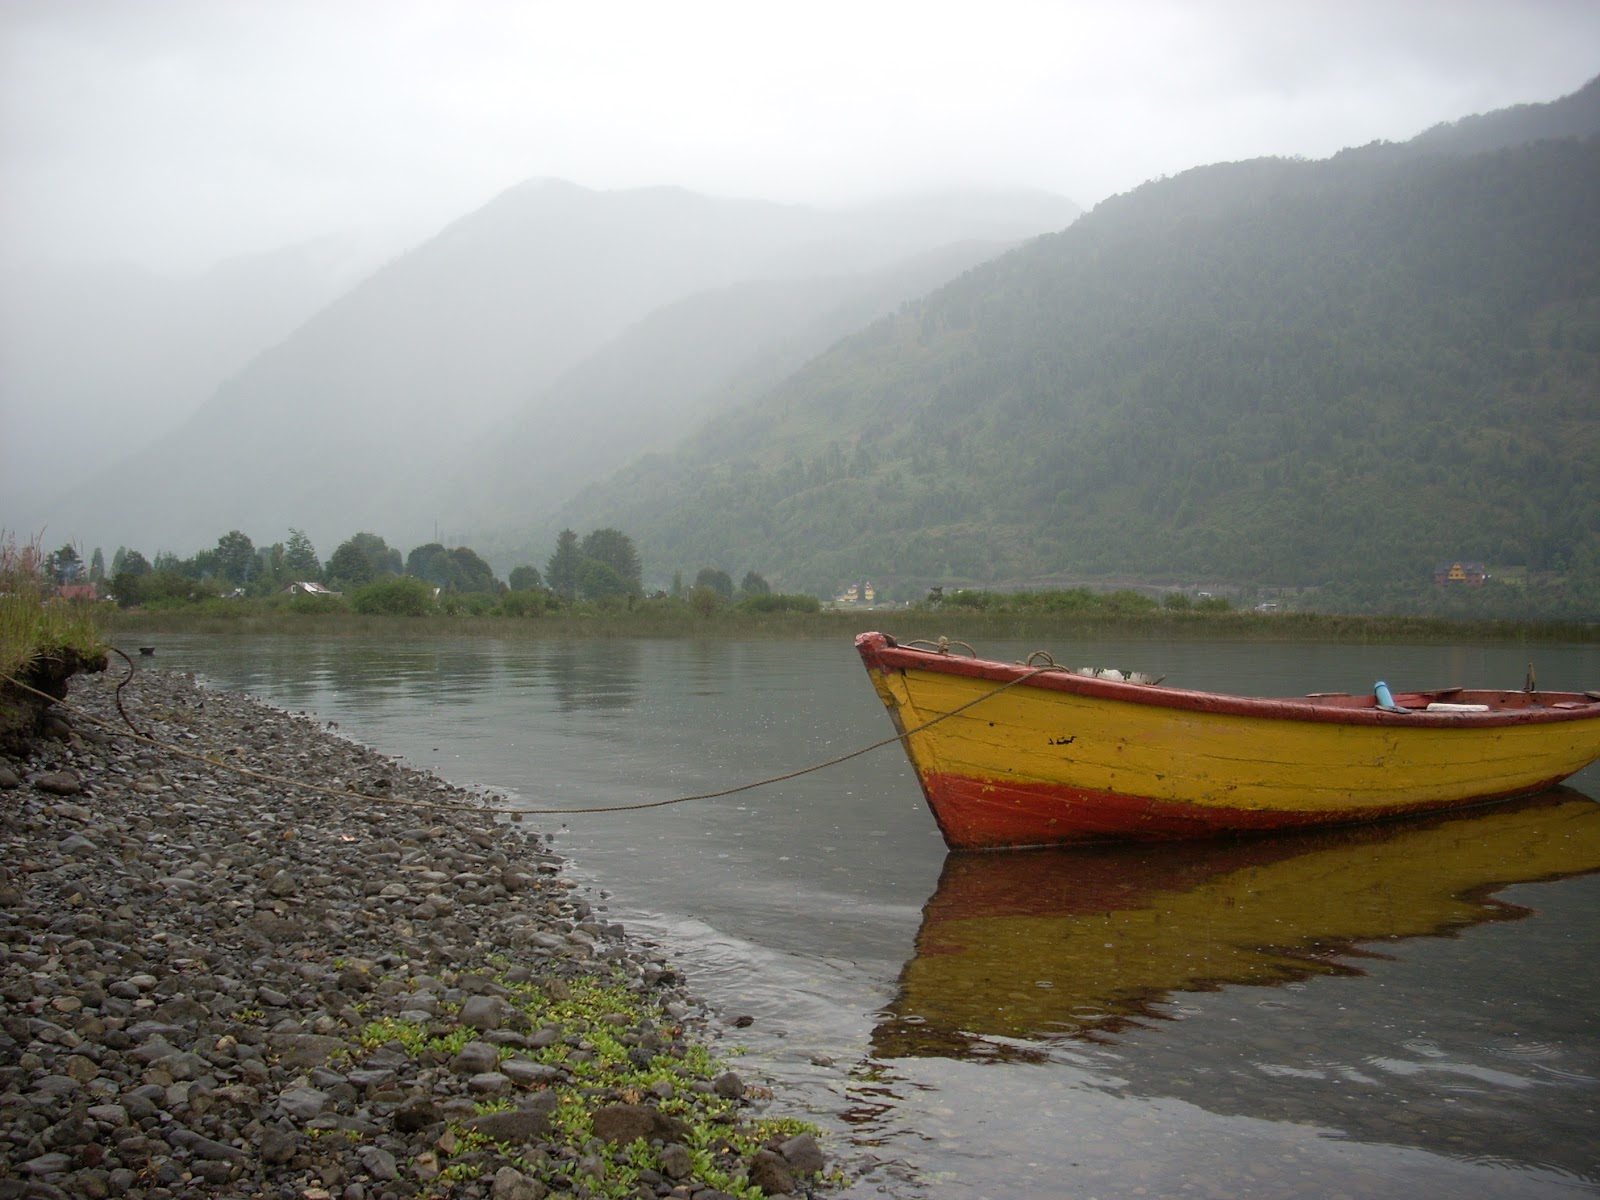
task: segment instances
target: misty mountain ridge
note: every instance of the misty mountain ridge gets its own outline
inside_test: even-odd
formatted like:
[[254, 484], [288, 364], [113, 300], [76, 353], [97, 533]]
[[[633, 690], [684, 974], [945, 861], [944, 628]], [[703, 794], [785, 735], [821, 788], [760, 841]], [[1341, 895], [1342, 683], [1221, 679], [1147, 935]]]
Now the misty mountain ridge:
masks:
[[[1108, 200], [1070, 226], [986, 263], [812, 361], [778, 387], [694, 434], [677, 454], [644, 459], [580, 495], [559, 518], [576, 529], [609, 524], [634, 532], [656, 572], [691, 564], [761, 571], [778, 586], [824, 593], [856, 577], [918, 585], [1110, 578], [1247, 580], [1285, 584], [1426, 578], [1436, 559], [1467, 556], [1540, 570], [1588, 572], [1600, 587], [1600, 418], [1593, 401], [1600, 375], [1600, 244], [1592, 229], [1600, 204], [1600, 121], [1580, 120], [1586, 139], [1543, 140], [1456, 155], [1442, 139], [1350, 151], [1323, 161], [1267, 159], [1202, 167]], [[1563, 130], [1591, 107], [1592, 84], [1575, 98], [1470, 129]]]
[[[441, 509], [439, 492], [481, 434], [537, 400], [552, 383], [652, 311], [695, 294], [749, 281], [860, 277], [864, 289], [895, 261], [965, 240], [970, 228], [956, 204], [897, 223], [892, 206], [845, 214], [763, 202], [702, 197], [675, 187], [601, 193], [560, 181], [538, 180], [514, 187], [375, 272], [226, 381], [187, 423], [130, 462], [81, 485], [49, 510], [52, 529], [109, 544], [200, 546], [217, 537], [217, 524], [273, 536], [296, 526], [329, 546], [359, 528], [383, 529], [399, 541], [430, 541], [439, 521], [460, 523], [462, 512]], [[1029, 194], [1011, 223], [1014, 241], [1035, 232], [1043, 211], [1057, 228], [1077, 214], [1070, 202], [1058, 199], [1052, 211]], [[990, 195], [981, 205], [983, 228], [998, 228], [1004, 202]], [[152, 471], [151, 459], [183, 469]]]
[[1596, 77], [1571, 95], [1547, 103], [1523, 104], [1434, 126], [1407, 143], [1412, 149], [1434, 153], [1473, 154], [1536, 141], [1588, 136], [1600, 128], [1600, 77]]

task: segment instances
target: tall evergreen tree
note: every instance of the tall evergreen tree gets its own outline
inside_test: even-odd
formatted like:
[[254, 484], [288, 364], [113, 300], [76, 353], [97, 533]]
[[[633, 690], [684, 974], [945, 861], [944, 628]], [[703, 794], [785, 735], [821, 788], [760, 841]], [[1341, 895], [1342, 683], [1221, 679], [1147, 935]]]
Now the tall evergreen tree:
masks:
[[301, 581], [313, 581], [320, 579], [322, 567], [312, 543], [309, 538], [302, 530], [290, 528], [283, 559], [284, 568], [293, 579]]
[[546, 566], [545, 575], [547, 585], [566, 601], [574, 600], [577, 594], [578, 570], [584, 557], [580, 549], [578, 537], [572, 529], [564, 529], [558, 536], [556, 548]]
[[49, 556], [49, 565], [57, 584], [67, 584], [73, 582], [82, 566], [81, 558], [75, 547], [68, 543]]

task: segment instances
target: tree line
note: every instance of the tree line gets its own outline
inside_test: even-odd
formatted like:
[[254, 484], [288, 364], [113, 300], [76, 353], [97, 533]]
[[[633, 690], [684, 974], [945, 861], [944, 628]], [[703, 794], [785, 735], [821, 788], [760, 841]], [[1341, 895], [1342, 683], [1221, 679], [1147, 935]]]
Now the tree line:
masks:
[[[265, 597], [285, 592], [347, 594], [358, 611], [423, 612], [435, 606], [481, 608], [486, 600], [507, 612], [524, 615], [580, 602], [629, 603], [645, 597], [640, 556], [631, 536], [610, 527], [593, 530], [581, 538], [571, 529], [562, 530], [542, 571], [531, 563], [515, 566], [503, 582], [478, 552], [467, 546], [447, 547], [437, 541], [417, 546], [404, 556], [380, 535], [360, 531], [339, 544], [324, 562], [303, 530], [291, 528], [285, 541], [258, 547], [243, 531], [231, 530], [210, 547], [185, 558], [163, 551], [150, 560], [137, 550], [119, 546], [107, 567], [100, 547], [86, 561], [70, 542], [45, 558], [45, 572], [59, 585], [87, 582], [107, 585], [116, 602], [124, 607], [228, 597]], [[687, 588], [678, 573], [667, 595], [688, 600], [702, 611], [755, 597], [770, 597], [771, 590], [763, 576], [750, 570], [737, 588], [726, 571], [706, 566]]]

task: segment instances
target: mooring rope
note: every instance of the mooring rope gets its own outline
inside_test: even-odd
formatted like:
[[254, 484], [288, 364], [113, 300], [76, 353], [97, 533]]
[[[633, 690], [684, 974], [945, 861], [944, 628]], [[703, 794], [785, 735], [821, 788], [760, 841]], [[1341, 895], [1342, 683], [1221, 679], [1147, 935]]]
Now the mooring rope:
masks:
[[810, 766], [720, 790], [642, 803], [574, 808], [535, 809], [375, 795], [319, 785], [251, 769], [183, 749], [139, 732], [122, 705], [121, 690], [133, 679], [135, 671], [131, 658], [112, 647], [128, 664], [129, 674], [116, 686], [116, 705], [129, 731], [117, 728], [113, 723], [0, 672], [0, 679], [46, 700], [107, 730], [111, 735], [126, 738], [211, 767], [218, 767], [243, 777], [317, 793], [381, 804], [532, 816], [557, 816], [638, 811], [724, 797], [805, 776], [854, 759], [922, 732], [1040, 674], [1068, 670], [1055, 664], [1033, 667], [1021, 675], [915, 727]]

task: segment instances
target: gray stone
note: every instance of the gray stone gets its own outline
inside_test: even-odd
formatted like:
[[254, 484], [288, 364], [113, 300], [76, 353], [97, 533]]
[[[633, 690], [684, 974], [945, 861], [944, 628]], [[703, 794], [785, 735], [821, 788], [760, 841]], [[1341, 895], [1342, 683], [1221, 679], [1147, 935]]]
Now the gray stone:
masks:
[[66, 1171], [71, 1165], [71, 1156], [62, 1152], [48, 1152], [28, 1160], [22, 1164], [23, 1169], [29, 1174], [38, 1176], [56, 1174]]
[[495, 1174], [490, 1190], [491, 1200], [543, 1200], [547, 1193], [542, 1183], [507, 1165], [501, 1167]]
[[378, 1146], [363, 1146], [358, 1153], [362, 1164], [373, 1178], [380, 1180], [392, 1180], [398, 1177], [397, 1163], [394, 1154]]
[[460, 1010], [459, 1019], [462, 1024], [482, 1031], [492, 1031], [500, 1028], [504, 1022], [510, 1006], [499, 997], [488, 995], [472, 995], [464, 1002]]
[[199, 1135], [187, 1129], [178, 1128], [172, 1131], [168, 1136], [170, 1143], [186, 1147], [195, 1157], [223, 1161], [243, 1161], [248, 1157], [244, 1152], [236, 1147]]
[[258, 1144], [258, 1154], [264, 1162], [275, 1165], [287, 1164], [294, 1156], [300, 1144], [300, 1138], [296, 1135], [273, 1127], [263, 1131]]
[[513, 1057], [499, 1063], [499, 1071], [514, 1083], [520, 1086], [533, 1086], [547, 1084], [559, 1078], [561, 1073], [557, 1068], [525, 1058]]
[[466, 1043], [459, 1052], [451, 1061], [451, 1069], [460, 1074], [477, 1074], [492, 1071], [497, 1067], [500, 1059], [499, 1049], [488, 1042], [475, 1040]]
[[471, 1075], [467, 1081], [467, 1087], [470, 1092], [481, 1095], [492, 1094], [497, 1094], [506, 1090], [511, 1086], [511, 1082], [507, 1076], [497, 1071], [490, 1071]]
[[783, 1142], [778, 1148], [783, 1157], [795, 1171], [801, 1174], [816, 1174], [823, 1170], [825, 1163], [824, 1156], [813, 1135], [805, 1132]]
[[545, 1093], [550, 1096], [549, 1104], [533, 1104], [513, 1110], [493, 1112], [474, 1117], [464, 1122], [465, 1127], [501, 1143], [516, 1145], [545, 1135], [550, 1129], [550, 1115], [555, 1106], [554, 1094]]
[[615, 1104], [597, 1110], [592, 1114], [593, 1134], [604, 1141], [625, 1145], [637, 1139], [681, 1142], [689, 1136], [688, 1126], [680, 1119], [647, 1105]]
[[659, 1157], [662, 1173], [671, 1179], [684, 1179], [690, 1176], [694, 1170], [693, 1159], [688, 1149], [682, 1144], [675, 1143], [664, 1146]]
[[416, 1132], [443, 1120], [443, 1114], [431, 1098], [424, 1096], [418, 1096], [405, 1101], [395, 1111], [392, 1118], [396, 1130], [405, 1133]]
[[327, 1092], [308, 1087], [292, 1087], [281, 1093], [278, 1098], [279, 1107], [290, 1116], [302, 1121], [309, 1120], [323, 1112], [330, 1106], [332, 1099]]
[[748, 1169], [748, 1182], [762, 1190], [763, 1194], [770, 1196], [792, 1192], [796, 1185], [795, 1175], [789, 1163], [780, 1155], [770, 1150], [762, 1149], [755, 1154]]

